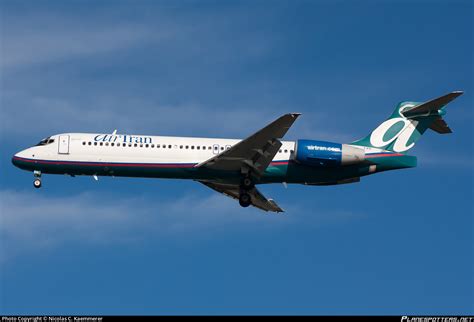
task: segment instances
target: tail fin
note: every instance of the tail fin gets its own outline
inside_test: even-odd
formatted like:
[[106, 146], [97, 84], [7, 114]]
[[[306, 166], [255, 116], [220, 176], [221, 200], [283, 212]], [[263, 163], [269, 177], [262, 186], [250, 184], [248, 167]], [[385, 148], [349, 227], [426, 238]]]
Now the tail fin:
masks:
[[399, 152], [404, 152], [413, 147], [415, 143], [428, 128], [442, 134], [451, 133], [451, 130], [442, 117], [446, 114], [445, 105], [464, 93], [461, 91], [455, 91], [448, 94], [424, 103], [414, 102], [402, 102], [398, 104], [395, 110], [389, 118], [381, 124], [366, 137], [350, 144], [378, 148], [390, 151]]

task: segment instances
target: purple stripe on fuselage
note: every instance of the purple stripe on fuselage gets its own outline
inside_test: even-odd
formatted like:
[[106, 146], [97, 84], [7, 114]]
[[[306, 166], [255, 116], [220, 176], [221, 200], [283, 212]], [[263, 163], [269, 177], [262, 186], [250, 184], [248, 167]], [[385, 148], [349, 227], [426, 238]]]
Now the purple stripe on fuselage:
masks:
[[[87, 166], [116, 167], [141, 167], [148, 168], [146, 167], [157, 168], [192, 168], [199, 163], [139, 163], [105, 162], [76, 161], [52, 160], [40, 160], [30, 159], [18, 157], [13, 157], [14, 160], [26, 162], [31, 163], [43, 164], [58, 165], [72, 165]], [[284, 165], [288, 164], [288, 161], [276, 161], [269, 164], [272, 165]]]

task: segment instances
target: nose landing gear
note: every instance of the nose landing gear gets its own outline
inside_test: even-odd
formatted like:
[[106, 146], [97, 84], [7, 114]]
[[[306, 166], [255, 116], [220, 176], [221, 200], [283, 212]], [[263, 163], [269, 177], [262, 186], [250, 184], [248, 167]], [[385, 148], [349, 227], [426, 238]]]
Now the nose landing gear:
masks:
[[36, 188], [40, 188], [41, 186], [41, 180], [39, 179], [35, 179], [33, 183], [34, 187]]
[[35, 188], [40, 188], [41, 186], [41, 172], [36, 170], [35, 169], [34, 174], [35, 179], [33, 183], [33, 184]]

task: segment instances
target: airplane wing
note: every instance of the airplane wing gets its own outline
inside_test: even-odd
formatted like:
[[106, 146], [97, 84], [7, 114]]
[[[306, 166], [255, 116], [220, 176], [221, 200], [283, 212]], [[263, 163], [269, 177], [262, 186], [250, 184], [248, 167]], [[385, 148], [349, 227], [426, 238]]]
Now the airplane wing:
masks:
[[[251, 198], [251, 204], [256, 207], [265, 211], [280, 212], [284, 212], [272, 199], [268, 199], [260, 193], [257, 188], [254, 187], [247, 192]], [[240, 189], [239, 185], [235, 184], [229, 184], [216, 182], [206, 181], [198, 181], [201, 183], [218, 192], [237, 200], [239, 199], [239, 195]]]
[[195, 166], [198, 167], [203, 167], [216, 170], [239, 171], [244, 167], [251, 171], [253, 175], [257, 177], [261, 176], [275, 155], [278, 151], [282, 144], [279, 139], [283, 137], [300, 114], [298, 113], [290, 113], [282, 116], [262, 129], [228, 149], [213, 157]]

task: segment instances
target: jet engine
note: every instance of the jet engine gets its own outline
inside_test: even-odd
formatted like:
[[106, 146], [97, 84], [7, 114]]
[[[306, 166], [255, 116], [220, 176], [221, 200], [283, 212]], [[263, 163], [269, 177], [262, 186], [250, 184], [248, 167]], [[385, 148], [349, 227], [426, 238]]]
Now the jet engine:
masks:
[[330, 142], [311, 140], [298, 140], [296, 149], [295, 158], [296, 161], [306, 165], [320, 167], [333, 167], [357, 164], [363, 162], [365, 158], [365, 153], [363, 149], [348, 145]]

